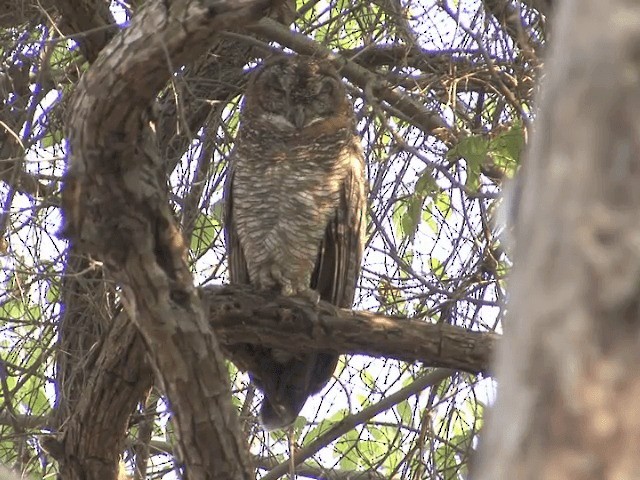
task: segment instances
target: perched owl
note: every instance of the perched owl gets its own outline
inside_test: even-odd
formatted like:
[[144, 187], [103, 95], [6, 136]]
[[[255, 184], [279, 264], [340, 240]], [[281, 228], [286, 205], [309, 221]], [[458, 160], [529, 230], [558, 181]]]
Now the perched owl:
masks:
[[[365, 226], [366, 196], [363, 152], [355, 128], [354, 112], [340, 77], [328, 61], [299, 56], [287, 56], [270, 60], [254, 72], [247, 88], [240, 118], [240, 124], [225, 186], [225, 232], [231, 283], [250, 284], [262, 290], [272, 290], [284, 295], [322, 299], [340, 307], [351, 308], [359, 274]], [[308, 397], [322, 389], [334, 372], [338, 359], [334, 353], [316, 352], [294, 355], [284, 351], [265, 347], [246, 346], [253, 359], [246, 366], [253, 381], [265, 393], [260, 415], [263, 424], [267, 429], [283, 428], [294, 421]]]

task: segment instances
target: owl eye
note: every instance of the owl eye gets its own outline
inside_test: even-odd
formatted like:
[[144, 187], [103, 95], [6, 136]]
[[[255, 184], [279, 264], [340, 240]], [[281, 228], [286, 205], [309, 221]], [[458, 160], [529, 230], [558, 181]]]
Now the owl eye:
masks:
[[277, 76], [271, 75], [268, 77], [264, 78], [261, 87], [260, 103], [262, 104], [266, 111], [273, 112], [278, 112], [283, 110], [287, 103], [287, 92]]
[[265, 77], [262, 82], [263, 88], [264, 93], [273, 97], [282, 98], [286, 96], [286, 92], [285, 88], [282, 84], [279, 77], [271, 72], [271, 74]]
[[322, 95], [331, 96], [336, 91], [336, 87], [335, 82], [333, 79], [326, 79], [321, 85], [321, 86], [319, 94]]
[[272, 91], [270, 93], [279, 98], [283, 98], [286, 96], [286, 92], [284, 88], [283, 88], [279, 85], [273, 85], [270, 90]]

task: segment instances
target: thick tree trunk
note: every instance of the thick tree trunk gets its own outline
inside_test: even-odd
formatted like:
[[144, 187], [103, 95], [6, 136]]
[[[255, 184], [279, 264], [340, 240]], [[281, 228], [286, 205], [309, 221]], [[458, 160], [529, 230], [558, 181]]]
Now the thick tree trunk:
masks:
[[[144, 339], [158, 378], [170, 402], [176, 426], [179, 460], [185, 464], [185, 479], [245, 479], [254, 477], [247, 450], [231, 400], [226, 369], [217, 340], [207, 322], [186, 262], [186, 246], [168, 204], [164, 163], [157, 150], [149, 124], [148, 105], [170, 77], [174, 68], [192, 60], [207, 50], [212, 32], [257, 20], [266, 12], [271, 2], [246, 0], [235, 2], [213, 2], [179, 1], [147, 4], [115, 41], [105, 47], [96, 61], [82, 79], [70, 104], [68, 121], [70, 159], [63, 195], [65, 214], [65, 233], [73, 243], [102, 259], [122, 288], [122, 301]], [[72, 440], [68, 431], [63, 445]]]
[[640, 394], [640, 180], [640, 5], [634, 0], [575, 0], [564, 3], [557, 17], [546, 82], [525, 179], [517, 227], [515, 261], [505, 338], [497, 358], [498, 396], [483, 443], [478, 480], [570, 479], [591, 480], [637, 478], [640, 470], [640, 410], [637, 405]]
[[[91, 361], [76, 365], [73, 373], [86, 375], [89, 381], [64, 383], [73, 387], [84, 386], [81, 397], [76, 392], [65, 392], [71, 402], [65, 402], [65, 407], [71, 407], [71, 413], [61, 428], [63, 435], [41, 438], [41, 443], [58, 461], [61, 478], [67, 480], [114, 479], [118, 473], [119, 460], [124, 447], [125, 434], [129, 426], [129, 418], [136, 405], [151, 386], [152, 376], [143, 341], [137, 330], [130, 327], [130, 321], [125, 314], [120, 314], [114, 320], [108, 335], [90, 352], [96, 356]], [[67, 408], [56, 413], [66, 413]]]

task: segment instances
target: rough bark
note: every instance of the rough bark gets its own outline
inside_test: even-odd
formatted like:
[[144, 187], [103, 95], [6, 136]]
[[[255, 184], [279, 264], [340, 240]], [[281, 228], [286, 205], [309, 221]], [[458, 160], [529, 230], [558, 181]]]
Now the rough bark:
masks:
[[59, 427], [64, 424], [75, 409], [80, 397], [87, 395], [84, 391], [94, 362], [105, 333], [109, 330], [114, 309], [113, 300], [113, 286], [105, 281], [104, 273], [101, 267], [86, 257], [75, 255], [73, 247], [68, 253], [62, 291], [64, 309], [59, 322], [55, 375], [57, 392], [55, 414], [56, 418], [55, 425]]
[[[131, 327], [130, 321], [124, 313], [116, 317], [107, 337], [95, 347], [95, 358], [80, 372], [90, 377], [82, 383], [83, 388], [81, 396], [72, 395], [63, 397], [72, 399], [72, 414], [65, 418], [63, 434], [41, 439], [41, 443], [58, 461], [61, 478], [66, 480], [113, 479], [117, 476], [120, 457], [124, 447], [125, 434], [131, 413], [145, 392], [150, 388], [153, 378], [151, 368], [146, 358], [146, 351], [141, 335]], [[74, 387], [80, 385], [78, 381], [69, 383]]]
[[[106, 280], [102, 266], [81, 253], [77, 245], [71, 244], [68, 249], [62, 290], [64, 310], [60, 321], [56, 354], [56, 406], [52, 425], [56, 430], [56, 435], [42, 438], [41, 444], [49, 450], [57, 460], [61, 478], [68, 479], [117, 478], [121, 454], [130, 416], [140, 398], [151, 386], [151, 368], [146, 359], [146, 349], [138, 332], [124, 314], [114, 319], [114, 284]], [[57, 1], [55, 7], [62, 16], [59, 26], [63, 33], [72, 36], [86, 59], [91, 63], [97, 59], [99, 53], [118, 30], [106, 3], [94, 0], [85, 2]]]
[[541, 479], [591, 480], [637, 478], [640, 467], [640, 410], [636, 407], [640, 389], [640, 221], [640, 54], [640, 7], [636, 1], [620, 0], [609, 2], [572, 0], [563, 3], [553, 28], [555, 36], [530, 157], [527, 164], [516, 232], [515, 264], [505, 338], [499, 349], [497, 362], [498, 396], [483, 444], [478, 480]]
[[499, 336], [492, 333], [470, 331], [464, 328], [445, 324], [431, 324], [418, 320], [390, 317], [373, 313], [339, 309], [325, 302], [321, 302], [315, 307], [296, 299], [260, 293], [238, 286], [211, 286], [200, 289], [210, 322], [229, 357], [242, 369], [245, 364], [242, 348], [243, 344], [267, 345], [295, 352], [305, 352], [311, 349], [320, 349], [340, 353], [360, 354], [390, 358], [411, 362], [420, 361], [430, 367], [443, 367], [475, 373], [487, 373], [492, 355]]
[[109, 4], [101, 0], [55, 0], [55, 6], [62, 16], [63, 21], [60, 26], [62, 32], [71, 35], [85, 58], [91, 63], [95, 60], [102, 49], [115, 34], [119, 30], [109, 9]]
[[106, 47], [92, 67], [83, 77], [70, 105], [69, 132], [70, 164], [65, 180], [63, 199], [65, 210], [65, 234], [77, 245], [103, 259], [122, 288], [122, 298], [130, 316], [144, 338], [155, 369], [170, 402], [177, 427], [179, 454], [188, 478], [253, 478], [253, 473], [231, 401], [226, 369], [215, 337], [207, 324], [185, 260], [186, 247], [168, 205], [163, 164], [154, 145], [149, 140], [147, 106], [169, 78], [174, 68], [195, 58], [207, 49], [211, 32], [259, 19], [271, 2], [178, 2], [151, 3], [134, 18], [130, 27]]

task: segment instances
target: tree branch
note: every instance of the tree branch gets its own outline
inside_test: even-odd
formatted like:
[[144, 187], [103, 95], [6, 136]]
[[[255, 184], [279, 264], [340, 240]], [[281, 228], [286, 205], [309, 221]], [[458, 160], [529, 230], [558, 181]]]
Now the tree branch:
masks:
[[[454, 372], [447, 369], [438, 369], [423, 375], [410, 384], [396, 392], [386, 397], [379, 402], [366, 408], [359, 412], [348, 417], [317, 437], [314, 441], [295, 452], [293, 462], [296, 465], [300, 464], [324, 447], [356, 427], [372, 418], [379, 413], [386, 410], [430, 386], [436, 385]], [[261, 480], [277, 480], [289, 470], [290, 460], [285, 460], [264, 476]]]
[[242, 350], [233, 347], [244, 344], [264, 345], [292, 351], [303, 352], [313, 349], [390, 358], [411, 362], [420, 361], [430, 367], [442, 367], [476, 373], [488, 373], [490, 363], [499, 335], [489, 332], [477, 332], [446, 324], [430, 324], [419, 320], [385, 316], [373, 313], [339, 309], [322, 301], [315, 307], [302, 300], [253, 291], [250, 287], [235, 286], [209, 286], [201, 288], [201, 295], [211, 324], [232, 360], [238, 363], [240, 368], [250, 368], [250, 359], [244, 358]]
[[[130, 415], [143, 393], [151, 387], [152, 373], [146, 357], [144, 342], [125, 314], [117, 315], [108, 336], [96, 346], [94, 358], [87, 358], [84, 367], [76, 364], [74, 370], [90, 377], [84, 382], [67, 382], [64, 386], [77, 388], [70, 399], [74, 402], [71, 417], [64, 418], [65, 422], [61, 433], [41, 438], [41, 445], [58, 461], [62, 478], [87, 480], [115, 478]], [[59, 423], [62, 419], [57, 417], [54, 422]], [[65, 414], [66, 410], [59, 413]]]
[[62, 15], [63, 20], [60, 26], [62, 32], [71, 36], [78, 45], [84, 57], [91, 63], [95, 61], [99, 53], [117, 32], [118, 28], [109, 8], [109, 4], [101, 0], [55, 0], [55, 6]]
[[640, 9], [637, 2], [621, 0], [607, 2], [577, 0], [561, 2], [552, 26], [553, 39], [547, 50], [545, 79], [518, 201], [513, 266], [511, 273], [506, 337], [497, 354], [498, 395], [483, 435], [476, 480], [537, 479], [593, 480], [637, 477], [640, 470], [640, 410], [636, 407], [640, 389], [640, 315], [640, 145], [637, 132], [640, 125]]

